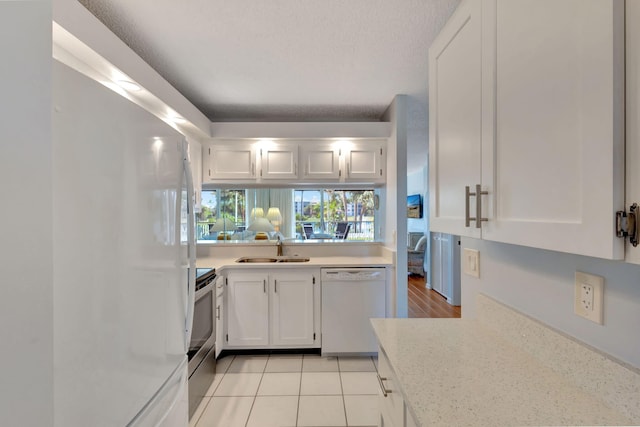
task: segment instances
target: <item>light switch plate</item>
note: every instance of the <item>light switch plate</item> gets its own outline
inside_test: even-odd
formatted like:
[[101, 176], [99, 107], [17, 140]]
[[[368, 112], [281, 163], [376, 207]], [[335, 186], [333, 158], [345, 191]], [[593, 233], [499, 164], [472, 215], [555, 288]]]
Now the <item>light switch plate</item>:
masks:
[[603, 324], [604, 277], [593, 275], [577, 271], [575, 273], [574, 306], [574, 312], [578, 315], [599, 324]]
[[479, 263], [479, 251], [471, 249], [465, 248], [463, 250], [462, 264], [463, 262], [463, 270], [464, 274], [468, 275], [473, 277], [480, 278]]

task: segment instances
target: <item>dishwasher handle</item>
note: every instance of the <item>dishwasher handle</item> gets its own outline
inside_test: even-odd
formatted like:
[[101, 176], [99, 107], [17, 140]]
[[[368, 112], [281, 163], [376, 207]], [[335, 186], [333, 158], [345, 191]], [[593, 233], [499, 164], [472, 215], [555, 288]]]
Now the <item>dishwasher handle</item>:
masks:
[[373, 270], [369, 269], [346, 269], [344, 270], [333, 270], [323, 271], [323, 280], [328, 281], [361, 281], [384, 280], [384, 270], [376, 269]]

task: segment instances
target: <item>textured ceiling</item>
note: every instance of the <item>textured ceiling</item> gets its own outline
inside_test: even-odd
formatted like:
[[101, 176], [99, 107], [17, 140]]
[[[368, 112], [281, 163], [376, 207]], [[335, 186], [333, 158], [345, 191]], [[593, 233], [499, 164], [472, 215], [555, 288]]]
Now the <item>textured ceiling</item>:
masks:
[[427, 148], [427, 79], [429, 46], [460, 0], [300, 0], [245, 1], [211, 0], [78, 0], [207, 116], [213, 121], [345, 121], [378, 120], [396, 94], [409, 94], [409, 172], [425, 164]]

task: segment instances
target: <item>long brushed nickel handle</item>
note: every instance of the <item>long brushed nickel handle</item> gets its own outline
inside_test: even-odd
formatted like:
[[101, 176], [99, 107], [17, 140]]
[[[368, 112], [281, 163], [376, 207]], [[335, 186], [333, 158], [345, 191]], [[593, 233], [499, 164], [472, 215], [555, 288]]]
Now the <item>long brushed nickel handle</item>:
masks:
[[388, 393], [392, 393], [392, 390], [386, 389], [385, 385], [384, 385], [383, 381], [387, 380], [387, 378], [382, 377], [381, 378], [379, 374], [376, 374], [378, 381], [384, 397], [388, 397], [387, 396]]
[[470, 196], [475, 195], [475, 193], [471, 193], [470, 191], [470, 187], [469, 186], [465, 186], [465, 227], [470, 227], [470, 224], [471, 220], [475, 220], [475, 218], [471, 218], [470, 215]]
[[488, 221], [488, 218], [482, 218], [482, 195], [488, 195], [488, 191], [481, 191], [481, 184], [476, 184], [476, 193], [475, 191], [476, 199], [476, 216], [475, 220], [476, 224], [476, 228], [480, 229], [482, 222]]

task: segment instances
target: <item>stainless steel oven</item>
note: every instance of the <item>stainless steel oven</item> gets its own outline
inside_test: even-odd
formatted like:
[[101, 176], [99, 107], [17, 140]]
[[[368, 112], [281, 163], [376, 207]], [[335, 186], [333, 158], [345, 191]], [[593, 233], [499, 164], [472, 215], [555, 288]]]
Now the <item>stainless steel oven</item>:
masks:
[[196, 292], [191, 339], [188, 353], [189, 385], [189, 418], [193, 415], [212, 382], [215, 372], [215, 335], [216, 327], [215, 323], [216, 283], [217, 277], [214, 269], [196, 269]]

